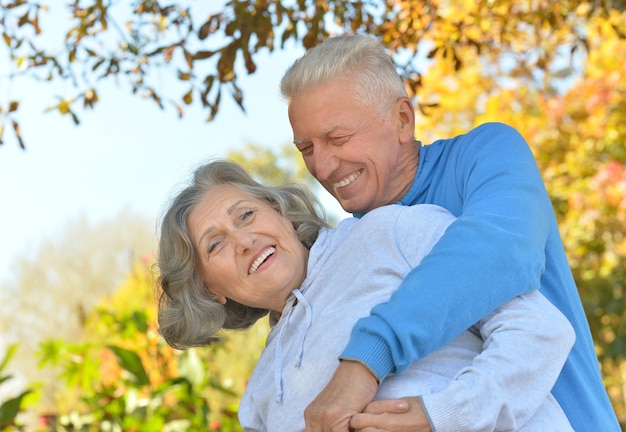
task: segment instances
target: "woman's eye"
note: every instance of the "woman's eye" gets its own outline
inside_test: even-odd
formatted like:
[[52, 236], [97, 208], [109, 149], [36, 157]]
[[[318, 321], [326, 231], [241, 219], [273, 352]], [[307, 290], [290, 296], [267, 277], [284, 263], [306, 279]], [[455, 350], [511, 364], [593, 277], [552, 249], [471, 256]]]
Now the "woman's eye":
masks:
[[209, 255], [216, 250], [219, 245], [219, 242], [215, 241], [217, 242], [213, 242], [209, 243], [207, 250], [207, 251]]
[[210, 240], [207, 246], [207, 254], [210, 255], [218, 250], [222, 244], [222, 239], [220, 238], [216, 238], [218, 239], [214, 239]]
[[243, 211], [240, 216], [240, 220], [241, 222], [245, 222], [249, 220], [253, 217], [256, 212], [256, 209], [247, 209]]

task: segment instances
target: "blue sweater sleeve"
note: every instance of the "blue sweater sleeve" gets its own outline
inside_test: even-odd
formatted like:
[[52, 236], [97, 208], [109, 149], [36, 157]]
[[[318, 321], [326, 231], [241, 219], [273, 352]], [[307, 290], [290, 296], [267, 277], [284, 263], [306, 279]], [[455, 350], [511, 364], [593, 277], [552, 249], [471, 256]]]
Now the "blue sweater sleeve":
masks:
[[369, 316], [360, 320], [354, 328], [349, 343], [340, 358], [361, 361], [381, 380], [391, 373], [401, 373], [412, 363], [446, 344], [466, 329], [514, 297], [540, 287], [540, 278], [545, 265], [545, 246], [554, 215], [551, 204], [531, 151], [523, 138], [512, 128], [499, 124], [487, 124], [457, 138], [431, 144], [432, 148], [421, 147], [420, 165], [414, 185], [403, 203], [409, 205], [428, 203], [442, 205], [458, 217], [417, 268], [412, 270], [388, 302], [374, 307]]

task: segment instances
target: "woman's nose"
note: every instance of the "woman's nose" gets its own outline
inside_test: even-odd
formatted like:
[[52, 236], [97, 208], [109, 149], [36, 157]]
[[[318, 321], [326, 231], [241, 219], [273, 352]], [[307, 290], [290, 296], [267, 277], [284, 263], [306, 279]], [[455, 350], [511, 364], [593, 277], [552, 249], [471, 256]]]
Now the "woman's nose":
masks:
[[238, 253], [244, 254], [252, 249], [255, 243], [256, 239], [255, 235], [246, 231], [239, 231], [236, 235], [236, 248]]

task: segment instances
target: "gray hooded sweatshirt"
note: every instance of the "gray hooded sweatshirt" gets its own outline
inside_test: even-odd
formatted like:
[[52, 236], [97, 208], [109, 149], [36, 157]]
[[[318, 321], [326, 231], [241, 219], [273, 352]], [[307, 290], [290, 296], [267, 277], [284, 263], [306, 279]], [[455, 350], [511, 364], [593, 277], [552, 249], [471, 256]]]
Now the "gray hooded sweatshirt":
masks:
[[[401, 206], [391, 205], [373, 210], [360, 219], [348, 218], [333, 229], [324, 229], [310, 252], [306, 279], [300, 288], [293, 291], [279, 319], [268, 336], [265, 348], [254, 370], [240, 404], [239, 419], [245, 431], [295, 432], [304, 430], [304, 409], [328, 383], [339, 363], [338, 358], [348, 341], [352, 327], [360, 317], [366, 316], [374, 305], [387, 301], [408, 272], [422, 261], [455, 217], [444, 209], [433, 205]], [[416, 362], [404, 373], [387, 377], [379, 387], [376, 399], [420, 396], [433, 431], [573, 431], [567, 419], [550, 392], [574, 342], [574, 332], [566, 318], [536, 290], [508, 302], [445, 346]]]

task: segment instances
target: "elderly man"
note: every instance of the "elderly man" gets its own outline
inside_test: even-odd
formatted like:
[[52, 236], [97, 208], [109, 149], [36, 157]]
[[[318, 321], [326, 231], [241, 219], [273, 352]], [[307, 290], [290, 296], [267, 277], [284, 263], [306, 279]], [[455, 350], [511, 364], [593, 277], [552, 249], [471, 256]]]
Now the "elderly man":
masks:
[[[433, 352], [513, 297], [537, 288], [573, 323], [577, 340], [552, 391], [576, 431], [620, 431], [619, 426], [601, 379], [590, 331], [565, 254], [551, 203], [530, 149], [520, 134], [506, 125], [492, 123], [481, 126], [464, 135], [426, 145], [414, 139], [414, 110], [401, 80], [383, 47], [372, 38], [361, 36], [342, 36], [329, 39], [306, 54], [285, 73], [280, 87], [289, 104], [288, 111], [295, 143], [309, 171], [340, 203], [345, 210], [358, 216], [391, 202], [406, 205], [428, 203], [442, 206], [458, 217], [424, 261], [408, 275], [389, 301], [372, 309], [370, 315], [357, 323], [332, 381], [305, 411], [307, 431], [347, 431], [351, 429], [421, 431], [437, 430], [438, 425], [445, 424], [447, 413], [428, 409], [437, 405], [429, 395], [403, 399], [371, 402], [379, 383], [389, 375], [405, 371], [410, 363]], [[467, 401], [491, 400], [492, 394], [472, 394], [471, 388], [457, 395]], [[520, 388], [505, 391], [532, 391], [532, 383], [520, 376]], [[503, 401], [502, 409], [517, 409]]]

